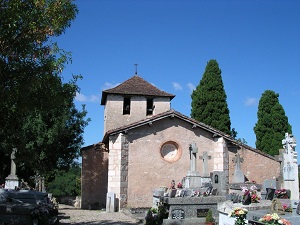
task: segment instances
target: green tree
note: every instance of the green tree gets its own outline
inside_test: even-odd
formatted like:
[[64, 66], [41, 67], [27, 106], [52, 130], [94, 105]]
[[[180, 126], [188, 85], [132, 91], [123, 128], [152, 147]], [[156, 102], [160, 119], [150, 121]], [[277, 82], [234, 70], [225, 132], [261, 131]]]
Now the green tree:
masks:
[[231, 133], [230, 127], [231, 125], [229, 114], [229, 111], [226, 99], [227, 97], [225, 92], [221, 75], [221, 71], [218, 64], [216, 60], [210, 60], [207, 64], [206, 68], [200, 83], [193, 92], [191, 96], [192, 100], [191, 107], [192, 105], [191, 113], [191, 117], [223, 132], [230, 135]]
[[66, 52], [58, 47], [57, 43], [53, 41], [53, 37], [60, 36], [76, 17], [78, 10], [72, 0], [8, 0], [0, 2], [0, 94], [1, 98], [0, 107], [0, 148], [2, 171], [0, 171], [2, 176], [7, 176], [10, 168], [10, 154], [13, 148], [17, 148], [16, 156], [19, 176], [27, 178], [37, 172], [42, 175], [53, 169], [66, 166], [79, 156], [79, 151], [83, 141], [83, 131], [88, 122], [85, 118], [86, 112], [84, 105], [81, 111], [76, 109], [73, 100], [79, 88], [75, 83], [80, 76], [74, 76], [68, 83], [63, 83], [62, 72], [65, 66], [71, 59], [70, 53]]
[[47, 187], [47, 191], [52, 194], [56, 197], [60, 197], [65, 196], [72, 197], [79, 196], [81, 193], [81, 166], [77, 163], [72, 163], [69, 168], [59, 170], [55, 170], [54, 174], [53, 175], [54, 179], [48, 183]]
[[285, 137], [285, 133], [292, 133], [292, 128], [288, 121], [288, 117], [286, 116], [283, 108], [278, 99], [279, 95], [273, 91], [267, 89], [262, 95], [259, 102], [257, 116], [258, 120], [254, 128], [254, 131], [256, 135], [256, 148], [273, 156], [279, 153], [279, 149], [282, 148], [282, 141]]

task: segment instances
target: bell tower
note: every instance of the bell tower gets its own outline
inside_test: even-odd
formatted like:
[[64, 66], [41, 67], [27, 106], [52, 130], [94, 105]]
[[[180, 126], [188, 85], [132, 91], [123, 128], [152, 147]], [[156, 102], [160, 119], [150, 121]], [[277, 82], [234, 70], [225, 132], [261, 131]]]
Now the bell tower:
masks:
[[115, 129], [138, 121], [158, 114], [170, 110], [171, 106], [170, 101], [176, 96], [163, 91], [162, 91], [151, 84], [139, 76], [138, 76], [136, 70], [136, 74], [132, 77], [119, 85], [113, 88], [102, 91], [101, 105], [104, 105], [104, 134], [109, 130]]

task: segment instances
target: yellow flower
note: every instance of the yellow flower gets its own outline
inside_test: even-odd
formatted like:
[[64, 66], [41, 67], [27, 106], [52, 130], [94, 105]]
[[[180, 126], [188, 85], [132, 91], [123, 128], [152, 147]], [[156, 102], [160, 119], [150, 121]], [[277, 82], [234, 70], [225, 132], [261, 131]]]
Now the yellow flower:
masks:
[[280, 218], [278, 214], [277, 213], [273, 213], [272, 215], [272, 219], [277, 220], [281, 219]]

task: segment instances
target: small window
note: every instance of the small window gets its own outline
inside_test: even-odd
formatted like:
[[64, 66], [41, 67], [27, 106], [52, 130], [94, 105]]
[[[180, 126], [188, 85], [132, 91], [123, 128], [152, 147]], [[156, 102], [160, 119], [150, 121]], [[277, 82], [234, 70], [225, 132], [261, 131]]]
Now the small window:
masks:
[[130, 114], [130, 98], [126, 98], [125, 96], [123, 104], [123, 115]]
[[147, 115], [153, 115], [154, 106], [153, 103], [153, 99], [147, 99]]

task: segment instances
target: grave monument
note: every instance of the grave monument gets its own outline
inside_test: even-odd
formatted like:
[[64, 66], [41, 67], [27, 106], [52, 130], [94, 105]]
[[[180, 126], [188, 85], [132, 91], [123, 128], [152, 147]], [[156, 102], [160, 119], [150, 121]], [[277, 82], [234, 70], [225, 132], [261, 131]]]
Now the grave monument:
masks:
[[285, 139], [282, 140], [283, 147], [282, 158], [283, 162], [282, 163], [282, 171], [283, 179], [282, 188], [287, 189], [291, 191], [291, 194], [290, 198], [292, 202], [292, 207], [296, 209], [299, 201], [299, 183], [298, 170], [297, 157], [297, 153], [295, 149], [296, 145], [296, 140], [292, 134], [285, 133]]
[[241, 162], [243, 162], [243, 159], [241, 158], [239, 153], [237, 153], [235, 159], [235, 168], [234, 175], [232, 181], [234, 183], [244, 183], [245, 180], [244, 175], [244, 174], [241, 169]]
[[200, 187], [201, 185], [201, 177], [199, 173], [196, 168], [197, 168], [197, 157], [198, 149], [195, 143], [191, 143], [189, 147], [190, 157], [190, 170], [189, 170], [185, 179], [185, 186], [188, 188], [193, 188]]
[[[224, 177], [223, 171], [216, 171], [209, 173], [207, 163], [208, 158], [209, 158], [207, 153], [203, 153], [203, 165], [204, 177], [200, 176], [200, 175], [196, 168], [197, 168], [196, 162], [198, 150], [196, 144], [191, 144], [189, 148], [190, 154], [190, 169], [184, 179], [183, 185], [184, 189], [180, 190], [180, 194], [173, 197], [170, 195], [163, 197], [161, 193], [158, 192], [162, 190], [160, 189], [155, 190], [153, 196], [156, 201], [160, 198], [165, 206], [169, 209], [169, 213], [168, 218], [163, 220], [163, 225], [179, 225], [186, 224], [191, 225], [204, 223], [209, 210], [212, 211], [214, 218], [218, 217], [217, 206], [218, 202], [225, 201], [226, 198], [224, 194], [226, 191], [226, 184], [223, 183]], [[210, 173], [213, 177], [213, 180], [209, 175]]]
[[16, 157], [15, 155], [17, 151], [16, 147], [15, 149], [14, 147], [13, 150], [11, 154], [11, 170], [10, 174], [5, 180], [5, 189], [15, 189], [19, 187], [19, 179], [16, 174], [16, 165], [15, 161]]

